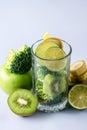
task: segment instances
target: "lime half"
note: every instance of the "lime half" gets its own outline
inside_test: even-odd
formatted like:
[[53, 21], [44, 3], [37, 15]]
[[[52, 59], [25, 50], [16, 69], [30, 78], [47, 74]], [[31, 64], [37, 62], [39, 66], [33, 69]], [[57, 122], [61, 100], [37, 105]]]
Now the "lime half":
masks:
[[[66, 53], [64, 52], [65, 51], [58, 47], [51, 47], [46, 51], [46, 53], [45, 53], [45, 59], [47, 59], [45, 63], [47, 68], [53, 71], [58, 71], [62, 69], [66, 66], [66, 58], [64, 58], [66, 56]], [[62, 59], [61, 59], [62, 58]], [[63, 58], [64, 58], [64, 59]]]
[[49, 41], [44, 41], [40, 43], [37, 47], [35, 51], [35, 53], [38, 57], [43, 58], [45, 58], [45, 54], [47, 50], [51, 47], [59, 47], [55, 42]]
[[68, 99], [71, 106], [77, 109], [86, 109], [87, 107], [87, 85], [82, 84], [78, 84], [78, 85], [73, 86], [69, 92]]
[[50, 47], [59, 47], [55, 42], [49, 41], [42, 41], [37, 47], [35, 51], [35, 54], [39, 57], [42, 59], [40, 59], [38, 58], [37, 61], [40, 65], [45, 66], [45, 62], [44, 57], [45, 59], [45, 54]]

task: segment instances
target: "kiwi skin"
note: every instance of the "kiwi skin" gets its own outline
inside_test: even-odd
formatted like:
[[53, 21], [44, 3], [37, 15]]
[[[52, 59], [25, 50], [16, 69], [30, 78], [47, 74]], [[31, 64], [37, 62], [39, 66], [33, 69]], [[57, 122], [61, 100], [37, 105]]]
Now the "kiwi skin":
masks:
[[[26, 117], [26, 116], [30, 116], [35, 113], [37, 109], [37, 106], [38, 106], [38, 100], [37, 97], [30, 91], [29, 90], [23, 89], [22, 88], [16, 89], [14, 92], [11, 93], [8, 98], [7, 100], [7, 102], [10, 109], [11, 109], [12, 112], [15, 114], [20, 116]], [[17, 104], [15, 104], [15, 106], [14, 106], [14, 101], [16, 101], [17, 99], [16, 100], [13, 98], [14, 97], [14, 95], [17, 96], [16, 93], [20, 92], [19, 93], [23, 93], [21, 94], [23, 96], [23, 95], [27, 95], [28, 94], [28, 97], [31, 101], [31, 105], [35, 107], [31, 111], [28, 111], [28, 112], [23, 112], [23, 110], [22, 110], [22, 113], [18, 112], [21, 111], [21, 109], [19, 109], [19, 111], [18, 110], [16, 111], [16, 109], [15, 109]], [[18, 98], [21, 98], [20, 94]], [[31, 96], [29, 97], [29, 96]], [[17, 103], [17, 102], [16, 102]], [[30, 105], [30, 104], [29, 104]], [[13, 106], [14, 106], [14, 107]], [[28, 106], [29, 107], [29, 106]], [[31, 108], [32, 108], [32, 107]], [[23, 108], [24, 109], [24, 108]], [[25, 111], [25, 110], [24, 110]], [[27, 111], [27, 110], [26, 111]]]

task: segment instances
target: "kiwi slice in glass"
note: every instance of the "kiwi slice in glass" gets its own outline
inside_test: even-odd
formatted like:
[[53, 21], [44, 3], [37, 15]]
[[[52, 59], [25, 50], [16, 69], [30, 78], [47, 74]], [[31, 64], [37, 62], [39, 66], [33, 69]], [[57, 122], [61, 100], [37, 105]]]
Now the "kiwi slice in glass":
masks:
[[10, 93], [10, 97], [9, 95], [7, 102], [8, 100], [8, 104], [11, 110], [16, 114], [22, 116], [27, 116], [31, 115], [36, 111], [38, 103], [38, 99], [37, 98], [34, 94], [31, 93], [31, 91], [24, 89], [21, 88], [16, 90], [11, 94]]
[[43, 86], [43, 93], [47, 96], [47, 100], [53, 100], [59, 93], [60, 91], [59, 88], [60, 90], [58, 81], [56, 78], [56, 77], [50, 74], [47, 74], [44, 79]]

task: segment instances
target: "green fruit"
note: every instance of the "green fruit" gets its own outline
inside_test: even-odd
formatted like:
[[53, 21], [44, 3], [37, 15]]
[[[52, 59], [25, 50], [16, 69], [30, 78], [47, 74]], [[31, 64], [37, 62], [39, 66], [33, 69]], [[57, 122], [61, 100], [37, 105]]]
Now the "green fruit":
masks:
[[48, 100], [53, 100], [62, 93], [65, 93], [66, 91], [67, 83], [65, 75], [56, 76], [54, 75], [49, 74], [45, 76], [43, 84], [43, 92], [46, 96]]
[[35, 55], [39, 57], [38, 59], [37, 57], [37, 63], [38, 63], [43, 66], [45, 66], [45, 60], [42, 60], [45, 58], [45, 54], [48, 49], [48, 48], [52, 47], [56, 47], [54, 46], [59, 47], [55, 42], [51, 41], [43, 41], [40, 43], [39, 44], [36, 49], [35, 51]]
[[28, 116], [32, 114], [36, 111], [38, 103], [37, 97], [32, 94], [29, 90], [23, 89], [18, 89], [14, 91], [8, 98], [8, 104], [11, 110], [16, 114], [22, 116]]
[[66, 78], [67, 77], [63, 76], [61, 77], [60, 78], [60, 89], [61, 93], [62, 93], [66, 92], [67, 82]]
[[68, 83], [67, 78], [67, 74], [65, 70], [60, 70], [62, 71], [57, 72], [55, 76], [57, 76], [57, 77], [59, 84], [61, 93], [65, 93], [66, 91], [67, 89], [68, 91], [67, 87]]
[[31, 71], [28, 72], [24, 74], [18, 74], [10, 73], [9, 70], [4, 67], [1, 67], [0, 70], [0, 85], [3, 90], [7, 93], [9, 94], [15, 90], [15, 89], [20, 88], [25, 88], [30, 90], [32, 86], [31, 84], [32, 82]]
[[47, 96], [47, 100], [52, 100], [57, 96], [60, 91], [59, 85], [58, 81], [56, 77], [50, 74], [47, 74], [44, 79], [43, 86], [43, 93]]
[[[67, 61], [66, 57], [65, 59], [63, 58], [67, 55], [66, 54], [63, 49], [62, 49], [58, 47], [52, 47], [48, 48], [45, 54], [45, 59], [47, 59], [49, 60], [46, 60], [45, 65], [49, 70], [54, 71], [59, 71], [65, 68], [66, 66]], [[60, 59], [61, 59], [61, 60], [60, 61]]]
[[49, 41], [42, 41], [37, 47], [35, 51], [35, 53], [38, 57], [43, 58], [45, 58], [45, 54], [48, 49], [48, 48], [53, 47], [60, 47], [55, 43], [57, 42]]
[[87, 85], [81, 84], [77, 84], [73, 86], [70, 90], [68, 94], [68, 99], [69, 103], [72, 107], [80, 110], [87, 109]]

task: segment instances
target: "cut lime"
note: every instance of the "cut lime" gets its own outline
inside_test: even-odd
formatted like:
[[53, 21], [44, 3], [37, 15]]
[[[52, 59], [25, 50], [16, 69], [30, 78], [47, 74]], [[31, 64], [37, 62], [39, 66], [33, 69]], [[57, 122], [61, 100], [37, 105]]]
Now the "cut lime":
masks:
[[66, 55], [64, 51], [58, 47], [51, 47], [46, 51], [45, 56], [45, 58], [51, 60], [59, 59], [65, 57]]
[[38, 57], [43, 58], [45, 58], [45, 54], [47, 50], [51, 47], [58, 47], [58, 45], [54, 42], [48, 41], [44, 41], [40, 43], [37, 47], [35, 51], [35, 53]]
[[[58, 71], [62, 69], [66, 66], [66, 58], [64, 58], [66, 56], [66, 53], [61, 48], [58, 47], [51, 47], [46, 51], [45, 56], [46, 59], [48, 59], [46, 60], [45, 64], [47, 68], [53, 71]], [[61, 58], [62, 58], [62, 59]], [[63, 58], [64, 58], [64, 59]]]
[[[45, 60], [44, 59], [45, 58], [45, 54], [49, 47], [50, 48], [50, 47], [60, 47], [55, 42], [51, 42], [51, 41], [44, 41], [42, 42], [37, 46], [37, 48], [36, 47], [35, 53], [38, 57], [40, 57], [40, 58], [37, 58], [37, 61], [40, 65], [45, 66]], [[41, 59], [40, 58], [41, 58]]]
[[78, 85], [73, 86], [69, 92], [69, 94], [68, 99], [71, 106], [77, 109], [86, 109], [87, 107], [87, 85], [82, 84], [78, 84]]

